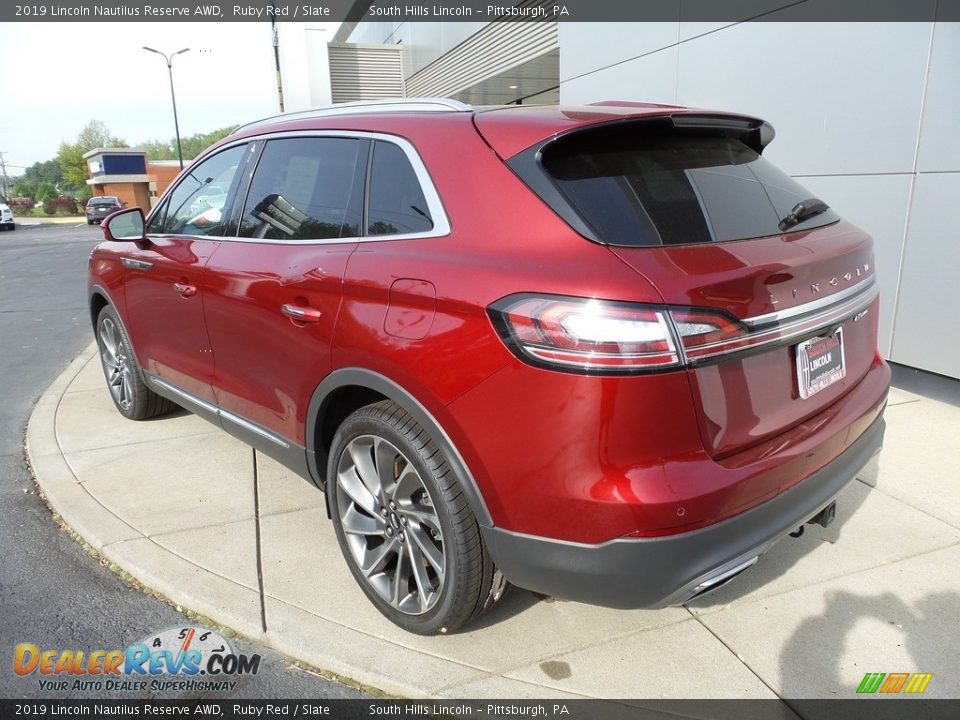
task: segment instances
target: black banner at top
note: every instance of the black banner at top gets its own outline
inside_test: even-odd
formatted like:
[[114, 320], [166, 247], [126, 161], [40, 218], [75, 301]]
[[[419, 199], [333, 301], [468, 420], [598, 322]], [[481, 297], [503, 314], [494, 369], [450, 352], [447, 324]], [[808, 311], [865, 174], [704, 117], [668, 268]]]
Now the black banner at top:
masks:
[[41, 0], [37, 2], [4, 2], [0, 8], [0, 22], [96, 22], [110, 21], [181, 22], [185, 21], [208, 22], [338, 22], [342, 21], [425, 22], [497, 22], [675, 22], [679, 21], [722, 22], [756, 21], [769, 22], [854, 21], [960, 21], [960, 0], [493, 0], [249, 0], [245, 3], [219, 0]]

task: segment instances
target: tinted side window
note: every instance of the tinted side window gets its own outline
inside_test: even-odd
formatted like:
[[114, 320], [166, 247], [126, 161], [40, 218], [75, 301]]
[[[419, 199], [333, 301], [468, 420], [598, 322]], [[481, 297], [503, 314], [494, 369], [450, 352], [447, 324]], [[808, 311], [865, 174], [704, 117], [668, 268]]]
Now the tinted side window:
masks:
[[360, 221], [360, 193], [357, 186], [361, 176], [357, 171], [361, 142], [356, 138], [293, 138], [268, 141], [255, 171], [243, 212], [239, 233], [241, 237], [287, 240], [304, 239], [323, 239], [358, 236]]
[[241, 145], [222, 151], [191, 168], [170, 194], [160, 233], [198, 236], [207, 235], [223, 235], [226, 222], [223, 211], [227, 196], [222, 189], [230, 187], [236, 174], [237, 168], [242, 161], [245, 146]]
[[[543, 166], [562, 194], [604, 243], [627, 246], [694, 244], [746, 239], [780, 234], [779, 225], [795, 205], [814, 196], [742, 142], [728, 137], [643, 132], [640, 128], [620, 127], [571, 137], [544, 151]], [[839, 216], [829, 210], [791, 228], [806, 229], [835, 222]]]
[[146, 229], [146, 234], [156, 234], [161, 233], [166, 217], [167, 208], [169, 204], [168, 200], [164, 200], [151, 217]]
[[433, 222], [419, 180], [404, 151], [393, 143], [378, 141], [375, 145], [372, 163], [368, 202], [368, 235], [403, 234], [425, 232], [433, 229]]

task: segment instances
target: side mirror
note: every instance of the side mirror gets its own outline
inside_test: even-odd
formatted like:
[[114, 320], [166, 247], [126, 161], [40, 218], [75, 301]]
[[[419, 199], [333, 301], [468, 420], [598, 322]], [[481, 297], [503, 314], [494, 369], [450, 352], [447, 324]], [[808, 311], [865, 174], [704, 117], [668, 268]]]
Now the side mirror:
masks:
[[101, 226], [106, 241], [125, 242], [140, 242], [145, 240], [145, 224], [143, 211], [138, 207], [116, 211], [108, 216], [102, 221]]

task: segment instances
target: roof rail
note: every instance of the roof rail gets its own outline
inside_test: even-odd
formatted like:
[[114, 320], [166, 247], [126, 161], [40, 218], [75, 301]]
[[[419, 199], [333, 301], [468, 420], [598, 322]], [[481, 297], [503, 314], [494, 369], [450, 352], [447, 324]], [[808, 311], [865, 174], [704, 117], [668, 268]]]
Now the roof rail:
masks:
[[284, 113], [264, 118], [241, 125], [234, 130], [232, 134], [260, 126], [277, 122], [286, 122], [298, 120], [352, 114], [396, 112], [463, 112], [473, 110], [472, 106], [453, 99], [445, 98], [425, 97], [427, 98], [395, 98], [375, 100], [366, 100], [333, 104], [300, 111]]

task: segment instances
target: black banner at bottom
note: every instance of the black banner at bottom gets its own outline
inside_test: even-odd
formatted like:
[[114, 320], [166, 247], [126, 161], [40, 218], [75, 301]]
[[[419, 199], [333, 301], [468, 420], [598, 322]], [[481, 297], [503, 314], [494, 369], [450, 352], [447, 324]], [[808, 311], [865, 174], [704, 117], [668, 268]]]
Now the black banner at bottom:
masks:
[[41, 700], [0, 700], [0, 718], [58, 718], [185, 718], [221, 719], [250, 718], [326, 718], [345, 720], [389, 717], [409, 720], [445, 718], [487, 718], [507, 720], [526, 720], [540, 718], [553, 720], [676, 720], [683, 717], [724, 720], [765, 720], [769, 718], [816, 720], [894, 720], [899, 718], [949, 720], [960, 717], [960, 700], [874, 698], [843, 700], [442, 700], [182, 700]]

